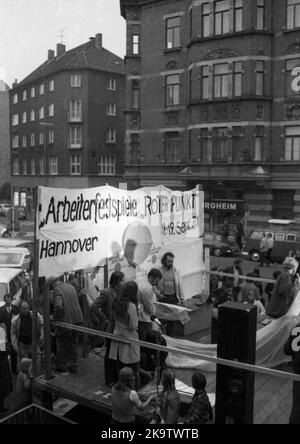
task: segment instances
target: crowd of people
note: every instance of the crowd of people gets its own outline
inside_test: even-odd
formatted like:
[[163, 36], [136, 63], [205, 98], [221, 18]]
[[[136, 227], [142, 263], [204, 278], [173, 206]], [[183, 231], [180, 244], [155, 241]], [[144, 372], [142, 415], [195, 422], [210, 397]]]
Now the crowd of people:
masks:
[[[183, 303], [183, 297], [180, 276], [174, 265], [174, 254], [166, 253], [162, 258], [162, 265], [160, 269], [153, 267], [146, 276], [139, 276], [135, 282], [127, 281], [123, 271], [116, 271], [111, 275], [108, 287], [104, 289], [99, 289], [98, 296], [90, 306], [87, 299], [80, 273], [74, 275], [67, 283], [56, 277], [51, 277], [48, 281], [52, 299], [51, 309], [52, 319], [74, 325], [85, 326], [112, 334], [125, 340], [117, 341], [111, 339], [101, 340], [100, 345], [105, 345], [104, 366], [105, 383], [112, 391], [112, 421], [116, 424], [132, 423], [136, 420], [134, 414], [135, 408], [142, 410], [152, 407], [151, 423], [180, 424], [207, 424], [212, 418], [212, 410], [206, 391], [206, 380], [204, 375], [198, 372], [193, 375], [191, 383], [195, 391], [188, 411], [182, 412], [180, 398], [175, 385], [176, 375], [166, 367], [167, 353], [140, 346], [138, 340], [160, 345], [167, 346], [166, 340], [162, 333], [161, 324], [156, 316], [155, 301], [178, 305]], [[215, 328], [217, 324], [219, 306], [228, 300], [251, 304], [257, 307], [259, 318], [269, 317], [278, 318], [285, 315], [293, 303], [299, 279], [297, 272], [299, 265], [294, 257], [288, 257], [284, 262], [283, 271], [274, 273], [275, 284], [269, 283], [264, 287], [259, 280], [260, 274], [257, 267], [244, 278], [242, 259], [236, 259], [231, 267], [224, 269], [225, 277], [211, 274], [210, 287], [210, 297], [214, 307], [212, 333], [212, 343], [216, 342]], [[19, 308], [12, 304], [10, 294], [4, 297], [5, 304], [0, 310], [0, 415], [6, 411], [4, 401], [13, 390], [13, 412], [31, 403], [32, 363], [32, 334], [33, 316], [28, 301], [22, 301]], [[87, 344], [88, 349], [95, 347], [95, 338], [64, 328], [54, 327], [55, 339], [52, 344], [54, 370], [63, 374], [78, 373], [78, 344]], [[139, 398], [138, 392], [142, 386], [153, 380], [162, 387], [158, 394], [143, 401]], [[36, 333], [37, 353], [37, 366], [41, 364], [43, 341], [43, 317], [38, 313]], [[294, 406], [291, 422], [295, 422], [298, 414], [299, 383], [294, 383]], [[299, 356], [292, 351], [290, 343], [286, 345], [285, 352], [293, 357], [295, 371], [299, 373]], [[16, 375], [13, 388], [12, 374]]]

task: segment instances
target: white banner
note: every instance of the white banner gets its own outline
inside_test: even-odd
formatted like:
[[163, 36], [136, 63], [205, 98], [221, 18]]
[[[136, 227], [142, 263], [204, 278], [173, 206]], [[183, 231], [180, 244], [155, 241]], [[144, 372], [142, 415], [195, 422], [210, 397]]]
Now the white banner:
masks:
[[197, 189], [185, 192], [173, 191], [161, 186], [154, 188], [146, 188], [133, 191], [122, 190], [108, 186], [103, 187], [77, 190], [40, 187], [38, 191], [37, 237], [40, 241], [39, 252], [39, 276], [60, 275], [65, 272], [95, 267], [101, 264], [104, 259], [125, 257], [129, 264], [135, 267], [142, 265], [146, 260], [153, 247], [161, 248], [165, 245], [181, 242], [188, 238], [198, 238], [202, 236], [204, 227], [203, 204], [205, 194]]

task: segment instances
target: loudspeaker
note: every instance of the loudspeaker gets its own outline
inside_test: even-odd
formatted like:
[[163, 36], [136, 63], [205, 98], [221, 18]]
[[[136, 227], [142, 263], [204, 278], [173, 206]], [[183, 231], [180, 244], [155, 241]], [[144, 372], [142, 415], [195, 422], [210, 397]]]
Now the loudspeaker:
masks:
[[[255, 365], [256, 351], [257, 308], [252, 305], [241, 304], [233, 302], [228, 302], [219, 307], [218, 344], [218, 357], [238, 362], [246, 363]], [[255, 373], [217, 364], [216, 397], [216, 424], [253, 424], [255, 383]]]

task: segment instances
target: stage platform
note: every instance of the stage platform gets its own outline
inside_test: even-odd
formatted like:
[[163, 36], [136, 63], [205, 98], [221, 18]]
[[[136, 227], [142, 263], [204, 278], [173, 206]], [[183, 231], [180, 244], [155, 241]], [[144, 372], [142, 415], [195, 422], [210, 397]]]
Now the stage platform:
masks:
[[[104, 385], [103, 362], [103, 357], [92, 353], [85, 359], [80, 359], [78, 373], [75, 375], [71, 374], [67, 376], [56, 374], [54, 378], [48, 382], [42, 377], [35, 380], [35, 392], [54, 393], [56, 397], [68, 399], [85, 407], [90, 408], [106, 415], [111, 415], [111, 403], [110, 390]], [[292, 400], [292, 382], [282, 379], [256, 374], [256, 381], [255, 406], [255, 424], [288, 424]], [[176, 378], [190, 386], [191, 376], [195, 370], [175, 369]], [[207, 389], [208, 393], [215, 393], [215, 373], [206, 373], [208, 384]], [[291, 371], [291, 367], [283, 366], [279, 370]], [[140, 417], [139, 422], [148, 422]]]

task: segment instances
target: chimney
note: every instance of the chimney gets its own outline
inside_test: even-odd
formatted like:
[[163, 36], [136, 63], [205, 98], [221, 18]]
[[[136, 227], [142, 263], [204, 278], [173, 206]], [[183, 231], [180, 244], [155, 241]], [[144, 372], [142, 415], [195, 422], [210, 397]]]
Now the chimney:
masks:
[[95, 43], [97, 49], [102, 49], [102, 33], [97, 33], [95, 37], [96, 38]]
[[50, 61], [54, 59], [55, 55], [55, 51], [54, 50], [50, 50], [49, 48], [48, 53], [48, 61]]
[[18, 81], [19, 80], [15, 79], [12, 85], [12, 89], [13, 88], [17, 87], [18, 83]]
[[63, 55], [66, 51], [66, 46], [64, 44], [58, 43], [57, 46], [57, 57], [59, 57]]

